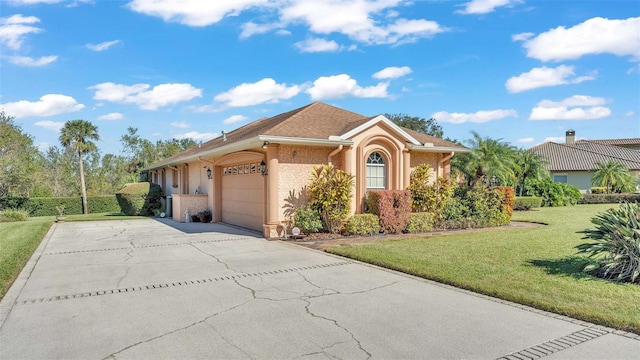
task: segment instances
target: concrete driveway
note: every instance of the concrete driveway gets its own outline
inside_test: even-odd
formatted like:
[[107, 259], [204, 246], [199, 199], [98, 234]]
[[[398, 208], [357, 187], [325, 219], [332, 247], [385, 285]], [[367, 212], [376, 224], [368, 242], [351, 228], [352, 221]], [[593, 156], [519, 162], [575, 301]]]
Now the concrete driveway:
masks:
[[637, 336], [550, 314], [329, 255], [287, 243], [267, 241], [250, 232], [216, 224], [178, 224], [172, 221], [137, 220], [129, 221], [62, 223], [53, 227], [15, 284], [0, 305], [0, 359], [146, 359], [225, 358], [274, 359], [297, 358], [310, 359], [333, 358], [351, 359], [468, 358], [491, 359], [506, 357], [510, 359], [560, 358], [567, 359], [638, 358], [640, 343]]

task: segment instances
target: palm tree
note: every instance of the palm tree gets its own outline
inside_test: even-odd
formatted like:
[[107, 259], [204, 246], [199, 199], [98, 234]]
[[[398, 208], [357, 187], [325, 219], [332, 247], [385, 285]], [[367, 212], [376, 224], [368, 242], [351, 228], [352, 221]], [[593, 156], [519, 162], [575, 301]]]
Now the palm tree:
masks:
[[83, 154], [96, 150], [97, 146], [91, 140], [99, 141], [98, 128], [90, 122], [83, 120], [72, 120], [66, 122], [63, 128], [61, 129], [59, 139], [62, 145], [63, 146], [71, 149], [78, 154], [82, 196], [83, 213], [87, 214], [88, 210], [83, 162]]
[[549, 163], [546, 159], [529, 150], [520, 149], [516, 155], [515, 166], [516, 164], [515, 171], [517, 181], [520, 187], [519, 192], [519, 196], [523, 195], [524, 185], [527, 178], [539, 179], [548, 175], [547, 167]]
[[503, 182], [508, 181], [513, 179], [515, 175], [514, 170], [515, 148], [501, 139], [492, 139], [487, 137], [483, 138], [477, 132], [472, 131], [473, 138], [466, 141], [467, 145], [474, 151], [455, 157], [452, 165], [463, 175], [469, 187], [473, 187], [477, 182], [494, 176], [498, 178]]
[[604, 162], [599, 161], [595, 163], [597, 169], [592, 178], [592, 185], [597, 185], [606, 187], [607, 193], [614, 192], [619, 192], [626, 191], [633, 188], [633, 177], [627, 168], [622, 163], [612, 160], [608, 160]]

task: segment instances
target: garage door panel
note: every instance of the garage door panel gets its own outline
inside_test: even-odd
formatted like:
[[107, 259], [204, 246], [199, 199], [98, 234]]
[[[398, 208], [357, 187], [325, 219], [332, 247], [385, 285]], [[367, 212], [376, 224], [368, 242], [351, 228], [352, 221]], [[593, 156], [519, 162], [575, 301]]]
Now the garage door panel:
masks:
[[222, 221], [227, 223], [262, 231], [262, 227], [264, 218], [264, 178], [258, 174], [239, 174], [235, 175], [227, 175], [222, 177]]

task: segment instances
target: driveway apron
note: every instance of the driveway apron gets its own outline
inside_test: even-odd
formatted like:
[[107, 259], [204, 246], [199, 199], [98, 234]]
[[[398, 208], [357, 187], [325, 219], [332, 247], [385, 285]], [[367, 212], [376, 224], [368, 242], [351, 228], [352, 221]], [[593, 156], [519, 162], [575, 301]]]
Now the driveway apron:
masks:
[[173, 359], [177, 358], [274, 359], [296, 358], [387, 359], [470, 359], [607, 358], [634, 359], [640, 352], [640, 341], [636, 335], [621, 332], [457, 289], [279, 241], [266, 241], [255, 233], [219, 224], [179, 224], [170, 220], [147, 220], [63, 223], [54, 225], [28, 265], [0, 305], [0, 359]]

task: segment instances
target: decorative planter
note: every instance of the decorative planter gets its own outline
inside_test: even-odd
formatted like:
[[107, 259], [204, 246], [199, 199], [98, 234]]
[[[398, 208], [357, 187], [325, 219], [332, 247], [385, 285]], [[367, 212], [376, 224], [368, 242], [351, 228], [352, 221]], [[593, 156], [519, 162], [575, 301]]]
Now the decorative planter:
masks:
[[56, 222], [60, 223], [65, 222], [66, 218], [66, 216], [56, 216]]

